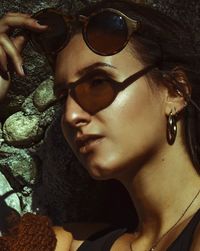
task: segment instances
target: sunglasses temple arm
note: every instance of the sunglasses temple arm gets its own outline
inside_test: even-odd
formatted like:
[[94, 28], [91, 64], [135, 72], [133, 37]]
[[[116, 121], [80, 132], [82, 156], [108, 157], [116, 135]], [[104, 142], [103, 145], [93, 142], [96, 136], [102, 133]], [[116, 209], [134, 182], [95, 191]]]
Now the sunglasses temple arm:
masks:
[[191, 103], [200, 113], [200, 108], [195, 101], [191, 98], [189, 94], [185, 93], [185, 90], [182, 90], [178, 84], [176, 80], [175, 80], [177, 84], [178, 85], [175, 85], [176, 88], [179, 95], [185, 98], [185, 99], [187, 103]]
[[[123, 82], [124, 86], [123, 87], [125, 88], [131, 83], [135, 81], [141, 77], [146, 74], [158, 65], [156, 64], [148, 66], [135, 74], [131, 76]], [[173, 83], [177, 90], [179, 94], [179, 95], [183, 96], [188, 103], [191, 103], [200, 113], [200, 105], [199, 107], [193, 99], [191, 99], [190, 95], [189, 95], [183, 90], [182, 89], [175, 78], [174, 79], [174, 80], [176, 84]]]
[[133, 82], [137, 80], [143, 76], [156, 67], [156, 65], [150, 65], [145, 68], [137, 72], [133, 75], [129, 77], [122, 83], [124, 85], [124, 89], [125, 88]]

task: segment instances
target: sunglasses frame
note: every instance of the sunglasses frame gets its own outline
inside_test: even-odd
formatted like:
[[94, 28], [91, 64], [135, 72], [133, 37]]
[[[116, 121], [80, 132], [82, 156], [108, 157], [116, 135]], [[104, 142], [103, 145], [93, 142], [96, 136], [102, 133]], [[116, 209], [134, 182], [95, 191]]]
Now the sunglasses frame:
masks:
[[[140, 22], [136, 20], [130, 18], [124, 14], [122, 12], [115, 9], [109, 8], [105, 8], [93, 13], [89, 16], [79, 15], [77, 16], [67, 15], [63, 13], [59, 10], [52, 8], [45, 8], [47, 9], [43, 9], [36, 13], [31, 16], [36, 19], [40, 14], [44, 14], [50, 12], [52, 12], [62, 17], [67, 26], [69, 34], [65, 42], [56, 51], [48, 52], [43, 48], [36, 42], [35, 43], [34, 36], [36, 33], [31, 32], [30, 35], [30, 42], [33, 48], [40, 53], [44, 53], [47, 57], [47, 58], [51, 57], [55, 57], [57, 53], [63, 49], [67, 44], [70, 40], [72, 32], [72, 23], [79, 22], [83, 23], [82, 34], [85, 42], [90, 49], [94, 52], [99, 55], [106, 56], [114, 55], [120, 51], [125, 47], [129, 40], [132, 34], [138, 30], [140, 26]], [[118, 49], [110, 53], [111, 54], [105, 53], [101, 53], [91, 46], [89, 41], [87, 37], [87, 28], [91, 19], [95, 16], [107, 11], [109, 11], [118, 15], [123, 18], [127, 27], [128, 33], [127, 39], [125, 40], [123, 45]]]
[[[124, 14], [120, 11], [112, 8], [104, 8], [96, 12], [94, 12], [88, 17], [83, 15], [79, 15], [79, 21], [83, 22], [82, 34], [84, 39], [84, 40], [89, 48], [94, 52], [99, 55], [106, 56], [110, 56], [115, 54], [119, 52], [126, 46], [129, 41], [131, 36], [134, 32], [138, 31], [141, 25], [140, 21], [130, 18]], [[87, 34], [87, 28], [90, 21], [93, 17], [98, 15], [104, 12], [108, 12], [107, 11], [117, 14], [121, 17], [122, 17], [125, 22], [126, 26], [127, 26], [128, 34], [127, 38], [123, 45], [118, 49], [109, 54], [107, 53], [101, 53], [91, 46], [86, 34]]]
[[44, 54], [48, 60], [49, 64], [54, 70], [54, 66], [57, 53], [63, 49], [68, 43], [71, 37], [72, 29], [72, 25], [71, 27], [70, 22], [74, 22], [75, 21], [75, 17], [71, 15], [65, 15], [59, 10], [55, 8], [46, 8], [37, 12], [32, 15], [32, 18], [37, 19], [37, 18], [40, 14], [44, 14], [49, 12], [54, 13], [61, 17], [66, 24], [68, 24], [68, 25], [65, 27], [69, 29], [69, 34], [66, 40], [59, 49], [55, 50], [57, 51], [48, 52], [43, 48], [41, 48], [41, 45], [40, 45], [35, 41], [34, 36], [37, 33], [32, 32], [28, 32], [28, 35], [30, 44], [34, 50], [41, 54]]
[[[110, 84], [111, 84], [114, 91], [114, 97], [105, 107], [103, 106], [99, 106], [102, 108], [98, 109], [94, 109], [94, 107], [91, 107], [91, 109], [89, 109], [85, 107], [79, 102], [77, 96], [76, 98], [76, 93], [75, 88], [83, 83], [84, 83], [84, 81], [88, 79], [88, 76], [83, 77], [80, 79], [74, 82], [68, 83], [68, 85], [66, 87], [66, 95], [62, 95], [58, 100], [61, 104], [66, 99], [68, 95], [71, 95], [74, 100], [85, 110], [90, 113], [93, 114], [99, 111], [100, 110], [105, 108], [111, 104], [114, 100], [119, 92], [123, 90], [146, 74], [158, 66], [155, 64], [151, 65], [149, 65], [145, 67], [137, 72], [128, 77], [123, 81], [121, 82], [111, 79], [109, 80], [111, 80]], [[56, 96], [58, 96], [59, 88], [60, 90], [59, 86], [54, 86], [54, 92]]]

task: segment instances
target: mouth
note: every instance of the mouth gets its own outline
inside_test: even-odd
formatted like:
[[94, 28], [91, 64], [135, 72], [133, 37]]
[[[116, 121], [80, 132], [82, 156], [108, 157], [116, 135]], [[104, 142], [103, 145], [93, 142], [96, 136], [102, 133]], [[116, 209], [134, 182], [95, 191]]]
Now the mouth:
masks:
[[85, 154], [90, 152], [91, 151], [102, 141], [103, 137], [104, 136], [98, 135], [83, 135], [82, 137], [78, 138], [75, 140], [77, 148], [79, 152], [80, 153]]

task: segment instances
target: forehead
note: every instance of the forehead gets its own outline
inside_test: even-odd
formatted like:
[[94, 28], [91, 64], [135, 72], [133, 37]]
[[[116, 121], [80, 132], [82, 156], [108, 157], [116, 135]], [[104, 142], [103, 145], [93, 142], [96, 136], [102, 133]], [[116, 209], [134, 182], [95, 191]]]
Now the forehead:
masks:
[[77, 34], [72, 38], [67, 46], [58, 54], [56, 63], [55, 78], [56, 82], [64, 82], [62, 81], [72, 82], [76, 81], [78, 77], [78, 72], [85, 68], [94, 64], [101, 63], [109, 64], [114, 66], [113, 68], [117, 69], [124, 74], [129, 74], [131, 68], [132, 73], [136, 70], [141, 68], [141, 64], [138, 60], [130, 51], [129, 47], [127, 47], [120, 52], [112, 56], [102, 56], [98, 55], [89, 49], [83, 39], [82, 34]]

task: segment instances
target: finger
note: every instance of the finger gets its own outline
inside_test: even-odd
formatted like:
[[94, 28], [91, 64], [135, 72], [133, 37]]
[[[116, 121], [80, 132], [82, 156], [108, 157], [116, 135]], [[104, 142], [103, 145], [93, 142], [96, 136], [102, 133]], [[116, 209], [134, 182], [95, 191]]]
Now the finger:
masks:
[[7, 65], [7, 57], [5, 52], [2, 47], [1, 45], [0, 47], [0, 68], [5, 72], [9, 71], [8, 70]]
[[11, 38], [11, 40], [17, 49], [20, 54], [24, 48], [25, 47], [28, 40], [26, 37], [22, 36], [16, 36], [18, 37]]
[[6, 34], [1, 34], [0, 39], [0, 44], [3, 48], [7, 56], [8, 55], [10, 57], [13, 63], [17, 73], [22, 76], [24, 76], [25, 75], [23, 69], [22, 65], [23, 61], [23, 60], [20, 54], [15, 46]]
[[32, 15], [32, 14], [17, 12], [7, 12], [5, 16], [7, 15], [8, 16], [18, 16], [27, 17], [31, 17]]
[[35, 31], [40, 31], [44, 30], [49, 26], [45, 25], [40, 25], [37, 20], [34, 19], [34, 18], [22, 16], [21, 15], [17, 16], [7, 15], [0, 19], [0, 33], [4, 33], [8, 31], [10, 27], [19, 27], [24, 28]]

